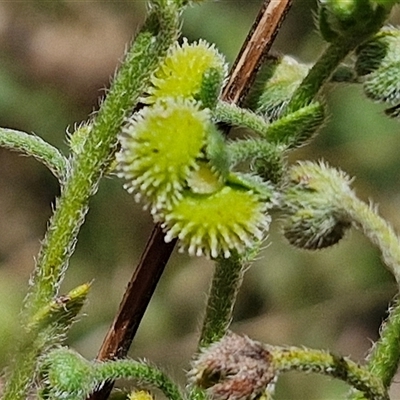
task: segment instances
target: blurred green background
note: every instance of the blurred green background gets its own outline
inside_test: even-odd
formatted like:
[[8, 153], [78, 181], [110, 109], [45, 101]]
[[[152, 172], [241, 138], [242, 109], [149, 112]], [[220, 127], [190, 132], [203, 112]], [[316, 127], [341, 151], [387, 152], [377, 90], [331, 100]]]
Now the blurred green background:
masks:
[[[137, 30], [145, 15], [145, 1], [32, 1], [0, 3], [0, 126], [33, 132], [66, 151], [65, 133], [84, 120], [98, 107], [98, 99], [103, 95], [131, 37]], [[282, 345], [302, 345], [327, 349], [361, 360], [377, 335], [379, 327], [396, 292], [395, 282], [383, 267], [378, 251], [360, 234], [354, 231], [333, 248], [315, 253], [302, 252], [291, 248], [280, 235], [278, 222], [274, 221], [267, 247], [260, 258], [247, 273], [237, 304], [232, 328], [261, 341]], [[98, 194], [94, 197], [63, 287], [63, 293], [84, 282], [93, 281], [91, 295], [83, 317], [72, 329], [69, 344], [89, 358], [94, 358], [117, 309], [126, 284], [139, 258], [152, 227], [151, 217], [122, 189], [120, 180], [107, 178], [102, 182]], [[358, 195], [366, 201], [370, 199], [379, 204], [380, 213], [396, 227], [400, 228], [400, 168], [399, 145], [400, 125], [384, 116], [381, 107], [365, 99], [357, 86], [345, 85], [330, 89], [327, 94], [330, 120], [315, 141], [291, 155], [290, 160], [323, 158], [357, 178], [354, 183]], [[18, 315], [34, 263], [58, 190], [57, 182], [45, 167], [33, 160], [0, 148], [0, 367], [6, 366], [10, 347], [18, 335]], [[132, 357], [145, 357], [166, 368], [169, 373], [182, 381], [195, 348], [213, 265], [205, 259], [188, 257], [176, 252], [170, 261], [145, 317], [130, 353]], [[188, 9], [184, 14], [183, 33], [191, 41], [203, 38], [216, 44], [232, 63], [261, 5], [261, 1], [226, 0], [209, 2]], [[316, 0], [294, 0], [294, 4], [274, 46], [274, 50], [292, 55], [305, 62], [313, 62], [324, 47], [313, 26]], [[344, 384], [322, 377], [291, 373], [282, 377], [277, 386], [277, 399], [313, 400], [337, 398], [348, 390]], [[392, 391], [393, 398], [400, 398], [400, 385], [395, 382]], [[400, 14], [393, 13], [391, 23], [399, 23]]]

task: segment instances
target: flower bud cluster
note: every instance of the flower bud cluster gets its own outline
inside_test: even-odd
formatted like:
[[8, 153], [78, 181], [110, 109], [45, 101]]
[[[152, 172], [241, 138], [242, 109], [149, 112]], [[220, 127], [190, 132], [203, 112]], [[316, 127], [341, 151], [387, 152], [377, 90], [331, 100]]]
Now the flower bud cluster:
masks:
[[148, 106], [136, 113], [126, 126], [120, 138], [121, 150], [117, 155], [119, 176], [126, 180], [125, 187], [128, 191], [136, 194], [136, 200], [143, 199], [150, 208], [155, 220], [161, 224], [166, 233], [166, 242], [178, 237], [181, 250], [187, 250], [192, 255], [204, 255], [215, 258], [219, 256], [229, 257], [233, 250], [240, 252], [262, 240], [269, 225], [270, 218], [265, 212], [273, 190], [254, 188], [247, 179], [239, 180], [230, 170], [230, 163], [225, 140], [216, 127], [212, 117], [212, 112], [217, 103], [226, 73], [225, 61], [215, 48], [202, 41], [190, 45], [185, 39], [182, 45], [176, 44], [153, 75], [150, 87], [141, 100]]

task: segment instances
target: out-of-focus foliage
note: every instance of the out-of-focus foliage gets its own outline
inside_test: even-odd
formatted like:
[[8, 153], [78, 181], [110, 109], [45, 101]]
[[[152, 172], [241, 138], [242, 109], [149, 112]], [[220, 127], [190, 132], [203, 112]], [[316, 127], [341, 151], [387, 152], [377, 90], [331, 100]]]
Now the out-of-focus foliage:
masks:
[[[65, 150], [67, 128], [80, 123], [94, 110], [123, 54], [125, 46], [143, 19], [144, 3], [136, 1], [108, 2], [76, 2], [58, 1], [0, 2], [0, 126], [33, 132]], [[326, 348], [361, 359], [377, 334], [378, 326], [384, 317], [387, 303], [395, 293], [395, 284], [383, 267], [377, 251], [360, 234], [353, 232], [334, 248], [316, 253], [301, 252], [290, 248], [275, 225], [262, 256], [247, 274], [237, 305], [233, 328], [263, 342]], [[65, 282], [65, 291], [94, 278], [86, 315], [73, 329], [69, 342], [87, 357], [94, 357], [118, 305], [127, 281], [132, 273], [152, 227], [149, 215], [123, 190], [121, 181], [113, 177], [101, 183], [99, 193], [91, 200], [91, 210], [80, 235], [80, 240]], [[329, 123], [312, 143], [293, 153], [290, 160], [323, 158], [357, 178], [353, 186], [362, 199], [371, 198], [380, 205], [381, 214], [400, 231], [400, 160], [398, 153], [400, 125], [384, 116], [383, 108], [364, 98], [361, 89], [353, 84], [333, 87], [328, 100]], [[58, 188], [54, 178], [37, 162], [0, 149], [0, 367], [4, 366], [6, 354], [18, 334], [16, 320], [34, 262]], [[194, 349], [213, 265], [203, 259], [174, 254], [146, 314], [131, 353], [164, 365], [179, 376], [188, 365], [190, 355]], [[183, 31], [190, 41], [202, 38], [215, 43], [229, 61], [233, 61], [262, 2], [238, 0], [203, 3], [186, 11]], [[275, 50], [312, 63], [321, 51], [322, 42], [313, 28], [314, 0], [296, 0], [274, 46]], [[344, 385], [323, 378], [290, 374], [279, 382], [276, 399], [310, 399], [332, 398], [348, 389]], [[392, 390], [394, 399], [400, 392], [395, 382]], [[400, 23], [400, 14], [393, 14], [392, 23]], [[284, 384], [290, 379], [294, 393]]]

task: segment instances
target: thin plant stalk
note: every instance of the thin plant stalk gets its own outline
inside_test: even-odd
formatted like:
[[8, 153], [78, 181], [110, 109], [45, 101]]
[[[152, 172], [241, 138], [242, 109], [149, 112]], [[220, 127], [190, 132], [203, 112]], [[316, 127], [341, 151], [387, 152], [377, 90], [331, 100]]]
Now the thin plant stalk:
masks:
[[248, 268], [247, 264], [236, 254], [228, 258], [221, 258], [216, 261], [215, 271], [208, 296], [208, 301], [201, 334], [199, 341], [199, 349], [209, 346], [212, 343], [221, 339], [226, 333], [232, 321], [232, 313], [237, 295], [242, 283], [245, 270]]
[[353, 33], [349, 31], [346, 36], [341, 35], [336, 39], [332, 41], [319, 59], [310, 70], [308, 74], [296, 90], [285, 110], [286, 114], [288, 114], [310, 104], [313, 99], [323, 90], [325, 84], [330, 78], [342, 61], [350, 54], [361, 44], [377, 32], [381, 27], [387, 16], [387, 9], [380, 5], [377, 10], [373, 22], [369, 21], [367, 26], [363, 27], [362, 32]]
[[274, 368], [280, 372], [297, 370], [295, 371], [314, 372], [334, 377], [342, 380], [362, 391], [366, 399], [371, 400], [389, 400], [387, 391], [381, 380], [371, 371], [346, 358], [337, 356], [325, 351], [303, 348], [290, 347], [286, 348], [282, 347], [272, 347], [271, 351]]
[[48, 167], [55, 177], [59, 180], [60, 184], [63, 184], [66, 178], [68, 165], [67, 159], [63, 156], [59, 150], [48, 143], [41, 138], [35, 135], [11, 129], [4, 128], [0, 128], [0, 146], [11, 150], [20, 152], [25, 155], [34, 157]]
[[[215, 270], [208, 295], [208, 300], [200, 337], [198, 345], [198, 351], [208, 347], [213, 343], [221, 339], [227, 332], [232, 320], [232, 315], [237, 295], [242, 283], [244, 274], [247, 267], [246, 263], [236, 254], [227, 259], [221, 258], [216, 261]], [[189, 400], [203, 400], [207, 399], [207, 395], [203, 389], [196, 386], [190, 387]]]
[[[367, 358], [367, 363], [366, 367], [372, 375], [381, 380], [384, 387], [388, 389], [389, 388], [398, 369], [400, 358], [400, 306], [397, 299], [389, 311], [389, 315], [387, 319], [383, 324], [380, 331], [380, 338], [373, 346], [370, 353]], [[366, 399], [365, 395], [360, 392], [354, 392], [353, 390], [349, 397], [350, 400], [361, 400]]]
[[329, 45], [325, 51], [311, 69], [306, 77], [293, 95], [285, 111], [287, 115], [307, 105], [319, 94], [334, 72], [339, 65], [350, 52], [354, 50], [359, 43], [355, 43], [352, 41], [346, 42], [335, 42]]
[[393, 275], [400, 286], [400, 240], [392, 228], [383, 218], [379, 216], [375, 209], [371, 206], [363, 202], [353, 195], [352, 196], [343, 198], [344, 209], [354, 223], [380, 250], [386, 266]]

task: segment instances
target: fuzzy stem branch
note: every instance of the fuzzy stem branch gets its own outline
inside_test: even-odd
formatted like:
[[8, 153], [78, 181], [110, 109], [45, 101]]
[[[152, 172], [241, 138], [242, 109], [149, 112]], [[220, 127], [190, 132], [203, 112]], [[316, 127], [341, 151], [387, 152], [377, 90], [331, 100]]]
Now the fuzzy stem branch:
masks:
[[329, 81], [335, 70], [347, 55], [356, 48], [359, 42], [350, 40], [348, 41], [332, 42], [310, 70], [308, 74], [301, 84], [296, 90], [293, 95], [285, 110], [285, 114], [289, 114], [300, 109], [301, 108], [310, 104], [323, 88], [325, 83]]
[[[384, 219], [380, 217], [374, 209], [358, 199], [354, 195], [345, 202], [347, 213], [355, 223], [373, 243], [378, 246], [382, 254], [385, 264], [394, 276], [399, 286], [400, 284], [400, 240], [391, 227]], [[380, 334], [380, 338], [374, 346], [368, 359], [368, 368], [374, 375], [382, 380], [385, 387], [389, 387], [396, 372], [400, 361], [400, 351], [399, 347], [400, 337], [400, 306], [397, 300], [390, 312], [389, 317], [383, 326]], [[353, 400], [365, 398], [360, 394], [355, 394]]]
[[390, 225], [381, 217], [377, 213], [375, 209], [358, 199], [354, 194], [350, 196], [343, 196], [343, 211], [347, 213], [356, 226], [380, 249], [385, 263], [389, 270], [394, 276], [398, 284], [400, 285], [400, 240]]
[[226, 334], [232, 319], [232, 314], [236, 297], [242, 282], [244, 273], [248, 267], [238, 255], [232, 255], [229, 259], [221, 258], [216, 262], [215, 271], [208, 296], [208, 300], [204, 322], [199, 342], [199, 348], [207, 347], [212, 343], [220, 339]]
[[160, 370], [152, 366], [142, 363], [129, 360], [117, 360], [96, 364], [94, 376], [99, 385], [106, 380], [125, 379], [134, 379], [142, 384], [149, 385], [158, 389], [160, 389], [169, 400], [183, 400], [183, 397], [177, 385]]
[[110, 164], [117, 142], [117, 137], [126, 114], [132, 110], [136, 104], [140, 95], [145, 88], [151, 74], [157, 66], [159, 57], [166, 52], [169, 46], [176, 37], [178, 26], [177, 12], [168, 9], [164, 18], [164, 28], [160, 34], [158, 25], [162, 24], [156, 12], [150, 14], [147, 23], [133, 44], [110, 90], [95, 119], [91, 133], [83, 145], [83, 150], [72, 159], [71, 164], [72, 170], [61, 197], [57, 202], [57, 206], [37, 261], [37, 267], [34, 274], [32, 290], [27, 298], [26, 305], [28, 309], [36, 311], [54, 297], [70, 257], [74, 249], [77, 235], [87, 212], [89, 199], [97, 190], [99, 181]]
[[[399, 286], [400, 284], [400, 240], [391, 227], [384, 219], [380, 217], [374, 209], [358, 199], [354, 196], [349, 196], [344, 202], [346, 211], [355, 223], [373, 243], [377, 245], [381, 251], [385, 264], [394, 276]], [[399, 346], [400, 338], [400, 306], [397, 300], [395, 304], [391, 309], [387, 320], [382, 327], [380, 334], [380, 338], [372, 349], [368, 359], [367, 368], [373, 375], [382, 380], [384, 387], [389, 387], [398, 368], [400, 360], [400, 350]], [[358, 393], [354, 395], [353, 400], [366, 398], [362, 394]]]
[[63, 184], [66, 178], [68, 165], [67, 160], [60, 152], [60, 151], [39, 137], [38, 136], [15, 130], [4, 128], [0, 128], [0, 146], [11, 150], [18, 151], [28, 156], [31, 156], [41, 162], [51, 171], [61, 184]]
[[281, 372], [293, 370], [308, 372], [314, 372], [334, 377], [343, 380], [364, 393], [366, 399], [373, 400], [389, 400], [388, 394], [381, 380], [365, 368], [361, 367], [352, 361], [346, 358], [336, 356], [328, 352], [317, 350], [291, 347], [287, 348], [271, 347], [272, 361], [275, 370]]
[[[388, 318], [382, 326], [379, 339], [374, 345], [367, 359], [367, 368], [371, 374], [382, 381], [384, 387], [389, 388], [394, 376], [397, 371], [400, 359], [400, 349], [399, 345], [400, 339], [400, 306], [397, 299], [394, 305], [390, 310]], [[361, 400], [366, 398], [361, 392], [354, 393], [348, 398], [352, 400]]]
[[[208, 296], [208, 301], [201, 334], [198, 346], [199, 350], [207, 347], [211, 344], [221, 339], [226, 333], [231, 323], [233, 310], [237, 294], [243, 280], [244, 273], [247, 267], [237, 254], [233, 254], [229, 259], [221, 258], [216, 262], [215, 270]], [[207, 397], [204, 391], [198, 387], [192, 387], [190, 391], [189, 400], [205, 400]]]
[[320, 93], [323, 88], [325, 83], [329, 80], [339, 65], [344, 59], [348, 55], [358, 47], [363, 42], [379, 31], [388, 15], [389, 8], [380, 5], [373, 11], [374, 15], [366, 15], [367, 21], [361, 23], [359, 31], [357, 28], [354, 32], [349, 31], [346, 35], [341, 35], [331, 43], [316, 63], [311, 69], [306, 77], [301, 84], [296, 90], [291, 99], [285, 111], [287, 115], [311, 103], [316, 96]]
[[367, 367], [373, 375], [382, 380], [385, 387], [389, 387], [398, 368], [400, 357], [400, 305], [398, 299], [390, 310], [388, 318], [381, 328], [380, 338], [373, 348], [368, 358], [368, 362]]
[[101, 386], [106, 380], [125, 379], [132, 379], [141, 385], [150, 386], [161, 390], [169, 400], [183, 400], [183, 397], [178, 386], [163, 372], [156, 367], [143, 362], [125, 359], [102, 362], [89, 362], [76, 352], [64, 347], [59, 347], [47, 354], [40, 366], [41, 373], [44, 384], [41, 392], [46, 399], [67, 399], [82, 400], [88, 396], [96, 387]]

